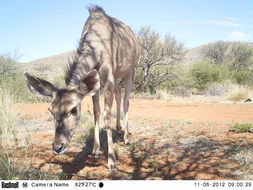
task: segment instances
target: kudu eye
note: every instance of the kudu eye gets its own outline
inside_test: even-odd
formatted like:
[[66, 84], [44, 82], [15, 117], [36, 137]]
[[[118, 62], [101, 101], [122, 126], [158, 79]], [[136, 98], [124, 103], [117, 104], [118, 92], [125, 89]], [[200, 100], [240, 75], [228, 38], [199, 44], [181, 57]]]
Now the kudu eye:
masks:
[[71, 113], [72, 115], [76, 115], [77, 113], [77, 108], [75, 106], [73, 109], [72, 107]]

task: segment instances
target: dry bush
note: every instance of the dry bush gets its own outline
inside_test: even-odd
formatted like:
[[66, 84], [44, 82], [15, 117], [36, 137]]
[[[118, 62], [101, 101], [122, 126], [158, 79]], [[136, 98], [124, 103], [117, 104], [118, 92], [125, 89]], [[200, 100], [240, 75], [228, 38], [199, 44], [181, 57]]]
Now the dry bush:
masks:
[[185, 97], [189, 97], [191, 94], [191, 92], [187, 87], [183, 86], [178, 86], [174, 88], [171, 92], [172, 95], [176, 96]]
[[211, 85], [206, 91], [205, 94], [207, 96], [222, 96], [226, 94], [227, 91], [228, 93], [229, 88], [228, 90], [228, 86], [220, 84], [215, 84]]
[[232, 85], [231, 85], [230, 89], [227, 93], [226, 95], [227, 99], [228, 100], [236, 102], [241, 101], [243, 101], [249, 98], [252, 93], [250, 89], [244, 86]]
[[244, 69], [250, 66], [253, 54], [253, 49], [248, 43], [242, 42], [232, 42], [222, 41], [219, 41], [205, 45], [202, 49], [203, 56], [208, 58], [215, 64], [221, 64], [225, 62], [229, 62], [231, 69], [238, 71], [244, 68]]
[[172, 100], [172, 96], [168, 91], [164, 90], [158, 90], [156, 94], [157, 94], [157, 98], [163, 100], [168, 101]]
[[182, 43], [177, 40], [169, 34], [166, 35], [163, 40], [160, 35], [149, 27], [141, 27], [139, 31], [136, 33], [141, 49], [141, 54], [139, 63], [137, 67], [136, 74], [135, 86], [135, 90], [139, 92], [149, 92], [154, 95], [161, 85], [163, 83], [169, 80], [175, 79], [179, 78], [175, 74], [170, 72], [170, 66], [180, 63], [183, 58], [185, 54], [185, 50]]
[[155, 94], [151, 94], [148, 92], [132, 92], [130, 97], [136, 99], [160, 99], [160, 97], [159, 92]]

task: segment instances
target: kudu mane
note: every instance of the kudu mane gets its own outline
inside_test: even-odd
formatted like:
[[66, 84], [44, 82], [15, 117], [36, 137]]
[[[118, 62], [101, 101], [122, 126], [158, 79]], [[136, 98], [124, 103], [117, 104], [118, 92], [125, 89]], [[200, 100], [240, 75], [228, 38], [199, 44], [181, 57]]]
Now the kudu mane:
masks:
[[[86, 34], [88, 31], [87, 29], [86, 33], [82, 33], [81, 39], [80, 39], [78, 47], [71, 59], [69, 60], [67, 65], [64, 70], [65, 80], [66, 85], [69, 85], [70, 81], [73, 76], [75, 70], [76, 70], [79, 63], [79, 57], [81, 56], [85, 56], [85, 54], [89, 54], [92, 53], [89, 48], [89, 44], [88, 47], [88, 48], [84, 46], [86, 42], [85, 43], [86, 38]], [[98, 6], [91, 6], [87, 8], [90, 14], [90, 15], [97, 14], [102, 14], [107, 17], [109, 17], [105, 12], [103, 8]], [[89, 28], [89, 23], [86, 23], [87, 26], [84, 27]]]

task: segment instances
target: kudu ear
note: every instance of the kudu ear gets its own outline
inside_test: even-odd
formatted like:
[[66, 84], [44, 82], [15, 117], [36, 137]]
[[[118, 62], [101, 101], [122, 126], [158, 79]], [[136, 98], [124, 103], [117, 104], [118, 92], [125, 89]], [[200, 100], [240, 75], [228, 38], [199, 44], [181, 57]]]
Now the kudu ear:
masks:
[[32, 87], [38, 92], [42, 95], [45, 96], [53, 97], [52, 96], [53, 92], [57, 90], [56, 89], [52, 84], [47, 81], [31, 75], [27, 73], [24, 73], [25, 76], [27, 80], [27, 84], [30, 90], [32, 91], [31, 88]]
[[93, 96], [100, 88], [100, 78], [98, 73], [96, 69], [94, 69], [89, 72], [82, 78], [78, 87], [78, 89], [80, 93], [82, 96], [87, 95]]

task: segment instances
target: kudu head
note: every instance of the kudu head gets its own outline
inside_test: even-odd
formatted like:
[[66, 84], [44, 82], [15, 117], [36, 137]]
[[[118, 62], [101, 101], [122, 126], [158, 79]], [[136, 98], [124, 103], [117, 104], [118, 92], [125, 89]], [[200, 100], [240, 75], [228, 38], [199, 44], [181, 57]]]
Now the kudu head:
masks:
[[52, 143], [53, 151], [57, 154], [61, 154], [66, 151], [72, 137], [75, 131], [76, 126], [80, 118], [81, 110], [81, 102], [83, 98], [87, 95], [94, 95], [100, 87], [100, 81], [98, 72], [95, 69], [89, 72], [81, 79], [79, 84], [75, 86], [71, 85], [71, 87], [68, 86], [63, 88], [59, 88], [55, 86], [47, 81], [31, 75], [25, 72], [25, 75], [29, 89], [31, 87], [44, 96], [48, 96], [52, 98], [52, 103], [48, 109], [54, 117], [55, 129], [55, 136], [53, 144]]

